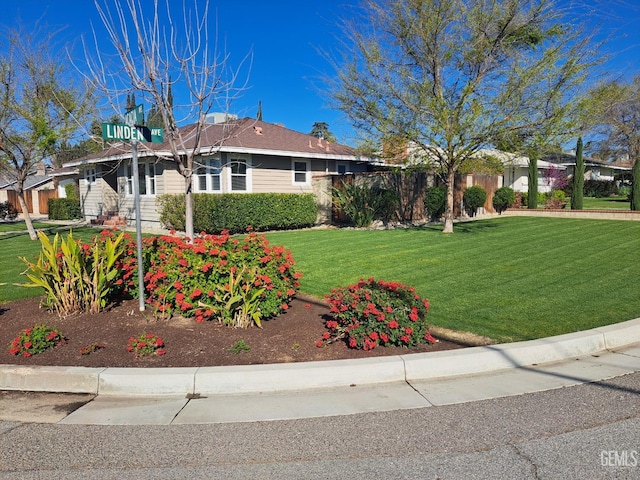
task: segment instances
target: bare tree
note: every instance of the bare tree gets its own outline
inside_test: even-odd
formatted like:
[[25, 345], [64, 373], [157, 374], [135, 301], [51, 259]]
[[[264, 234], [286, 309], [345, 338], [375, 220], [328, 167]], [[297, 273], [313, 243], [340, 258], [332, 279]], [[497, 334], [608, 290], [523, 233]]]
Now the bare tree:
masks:
[[[239, 74], [250, 57], [245, 55], [236, 70], [230, 69], [228, 52], [218, 45], [217, 35], [209, 35], [209, 5], [206, 1], [201, 9], [197, 6], [202, 3], [194, 0], [191, 10], [184, 1], [180, 14], [176, 15], [171, 8], [178, 2], [144, 2], [137, 0], [96, 1], [95, 5], [106, 31], [109, 43], [116, 50], [116, 67], [108, 65], [109, 53], [102, 51], [99, 36], [94, 30], [95, 54], [90, 54], [85, 43], [86, 60], [88, 67], [87, 76], [95, 88], [105, 93], [118, 113], [125, 113], [119, 106], [124, 94], [134, 91], [153, 106], [165, 129], [164, 138], [168, 144], [171, 160], [184, 178], [186, 229], [186, 236], [193, 238], [192, 176], [194, 171], [194, 159], [202, 153], [201, 140], [207, 114], [216, 108], [228, 113], [230, 103], [246, 88], [246, 79], [239, 84]], [[186, 122], [193, 123], [189, 130], [178, 127]], [[176, 95], [176, 105], [172, 106], [173, 100], [170, 93], [172, 88]], [[177, 98], [186, 98], [182, 104]]]
[[8, 30], [4, 39], [6, 43], [0, 62], [0, 168], [14, 180], [16, 192], [30, 237], [33, 241], [38, 238], [32, 224], [25, 198], [25, 183], [29, 175], [34, 174], [37, 166], [54, 157], [57, 149], [68, 142], [77, 131], [82, 129], [92, 104], [88, 91], [81, 86], [75, 85], [71, 76], [67, 74], [59, 55], [55, 50], [55, 33], [48, 32], [45, 27], [37, 25], [33, 28], [20, 27]]
[[573, 102], [593, 58], [588, 38], [578, 36], [579, 30], [566, 25], [554, 7], [553, 0], [506, 0], [502, 1], [450, 0], [366, 0], [365, 18], [347, 22], [344, 31], [348, 39], [343, 57], [335, 62], [339, 74], [331, 86], [332, 95], [338, 107], [347, 114], [357, 128], [382, 142], [387, 138], [403, 138], [415, 149], [416, 155], [435, 165], [446, 178], [448, 189], [444, 233], [453, 233], [453, 197], [455, 173], [481, 149], [506, 137], [519, 136], [527, 150], [537, 147], [565, 130], [573, 107]]

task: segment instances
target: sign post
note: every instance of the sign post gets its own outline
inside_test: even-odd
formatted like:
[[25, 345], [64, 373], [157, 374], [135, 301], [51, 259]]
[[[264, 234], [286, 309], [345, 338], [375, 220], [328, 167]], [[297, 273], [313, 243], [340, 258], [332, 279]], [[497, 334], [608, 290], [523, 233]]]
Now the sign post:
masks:
[[134, 199], [134, 205], [136, 220], [136, 232], [138, 275], [139, 305], [139, 310], [143, 312], [145, 308], [144, 293], [144, 274], [142, 256], [141, 221], [140, 214], [139, 173], [137, 145], [139, 141], [159, 143], [164, 142], [164, 129], [160, 128], [149, 128], [142, 125], [144, 118], [144, 114], [143, 105], [139, 105], [127, 111], [124, 116], [125, 124], [102, 123], [102, 135], [105, 140], [113, 140], [130, 141], [132, 149], [132, 176]]

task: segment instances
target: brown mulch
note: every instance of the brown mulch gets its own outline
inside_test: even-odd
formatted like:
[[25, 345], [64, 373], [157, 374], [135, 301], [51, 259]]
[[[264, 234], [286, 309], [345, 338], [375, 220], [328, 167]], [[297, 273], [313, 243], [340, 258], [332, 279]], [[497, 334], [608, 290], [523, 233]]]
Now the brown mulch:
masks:
[[[443, 340], [431, 345], [421, 345], [413, 348], [381, 347], [369, 352], [348, 348], [342, 340], [319, 349], [316, 345], [325, 331], [324, 322], [330, 310], [321, 301], [299, 297], [294, 299], [289, 310], [278, 318], [263, 322], [263, 328], [235, 329], [222, 326], [214, 322], [197, 323], [193, 319], [175, 318], [168, 320], [156, 320], [150, 311], [140, 312], [137, 300], [128, 301], [95, 315], [77, 314], [63, 318], [39, 307], [40, 299], [34, 298], [16, 301], [0, 305], [0, 364], [103, 367], [175, 367], [241, 365], [350, 359], [454, 349], [463, 346]], [[9, 354], [9, 344], [22, 330], [40, 323], [45, 323], [60, 330], [68, 339], [67, 343], [28, 358]], [[126, 350], [128, 339], [143, 333], [151, 333], [161, 337], [166, 345], [166, 355], [136, 358]], [[95, 342], [103, 343], [106, 347], [87, 355], [80, 355], [80, 349]], [[241, 339], [251, 350], [234, 353], [230, 350]]]

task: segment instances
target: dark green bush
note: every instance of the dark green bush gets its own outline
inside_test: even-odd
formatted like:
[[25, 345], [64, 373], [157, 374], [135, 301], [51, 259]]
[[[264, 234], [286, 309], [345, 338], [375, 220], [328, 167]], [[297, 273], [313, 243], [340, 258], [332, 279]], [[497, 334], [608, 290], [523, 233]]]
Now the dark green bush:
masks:
[[18, 216], [18, 212], [12, 204], [7, 201], [0, 203], [0, 220], [14, 220]]
[[589, 197], [604, 198], [619, 194], [619, 190], [615, 182], [616, 181], [589, 180], [585, 180], [583, 189], [585, 197]]
[[515, 202], [516, 196], [514, 190], [508, 187], [502, 187], [497, 189], [494, 195], [492, 202], [494, 209], [500, 214], [504, 211]]
[[54, 220], [65, 220], [78, 219], [82, 218], [82, 213], [79, 199], [69, 198], [54, 198], [48, 200], [48, 207], [49, 211], [48, 218]]
[[478, 208], [482, 207], [486, 201], [487, 194], [485, 190], [481, 186], [475, 185], [466, 189], [463, 195], [463, 200], [466, 211], [468, 215], [473, 216], [477, 213]]
[[431, 187], [426, 190], [424, 203], [428, 214], [433, 221], [440, 219], [445, 212], [447, 188], [444, 185], [439, 187]]
[[[214, 234], [227, 230], [231, 233], [245, 232], [249, 226], [258, 231], [293, 229], [312, 226], [317, 219], [318, 207], [312, 194], [294, 194], [262, 193], [260, 194], [193, 194], [194, 231]], [[160, 209], [160, 221], [166, 228], [185, 231], [185, 212], [184, 195], [167, 195], [158, 196], [158, 202]]]
[[390, 189], [369, 186], [368, 184], [356, 184], [343, 181], [342, 187], [333, 189], [332, 193], [333, 197], [333, 201], [337, 208], [342, 211], [353, 225], [357, 227], [366, 227], [370, 226], [374, 219], [378, 219], [388, 222], [395, 213], [399, 200], [396, 192]]

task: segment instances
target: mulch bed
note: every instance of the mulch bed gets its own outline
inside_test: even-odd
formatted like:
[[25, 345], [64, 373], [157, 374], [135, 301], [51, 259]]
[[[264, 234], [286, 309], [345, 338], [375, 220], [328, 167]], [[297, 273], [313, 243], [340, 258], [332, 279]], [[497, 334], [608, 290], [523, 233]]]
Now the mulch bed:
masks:
[[[197, 323], [193, 319], [175, 318], [168, 320], [157, 320], [150, 311], [140, 312], [137, 300], [126, 301], [96, 315], [76, 314], [64, 318], [40, 308], [40, 298], [25, 299], [0, 305], [0, 364], [103, 367], [181, 367], [240, 365], [317, 361], [344, 359], [364, 358], [464, 348], [458, 344], [443, 340], [431, 345], [426, 344], [411, 348], [380, 347], [372, 351], [349, 349], [342, 340], [319, 349], [316, 345], [325, 331], [324, 322], [330, 311], [322, 301], [297, 296], [286, 313], [275, 319], [263, 321], [263, 328], [235, 329], [222, 326], [214, 322]], [[45, 323], [60, 330], [68, 339], [67, 343], [28, 358], [9, 354], [9, 344], [22, 330], [40, 323]], [[143, 333], [151, 333], [161, 337], [166, 345], [166, 355], [136, 358], [126, 350], [128, 339]], [[82, 348], [95, 342], [103, 343], [106, 347], [87, 355], [79, 354]], [[241, 340], [251, 348], [235, 354], [231, 348]]]

